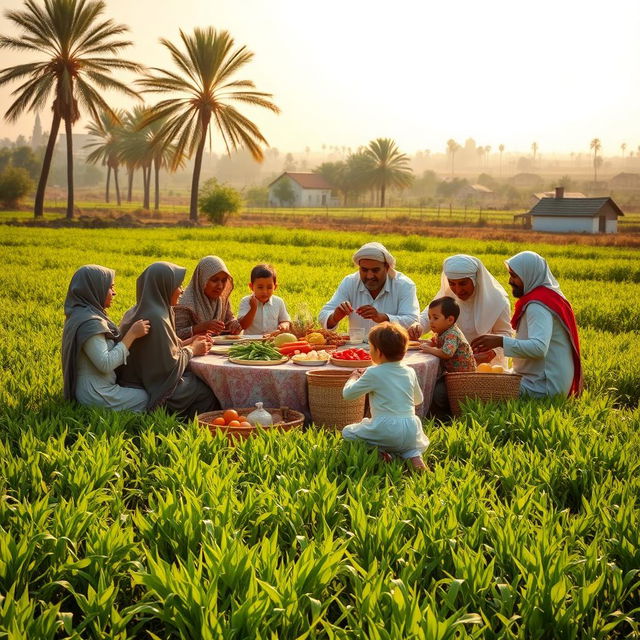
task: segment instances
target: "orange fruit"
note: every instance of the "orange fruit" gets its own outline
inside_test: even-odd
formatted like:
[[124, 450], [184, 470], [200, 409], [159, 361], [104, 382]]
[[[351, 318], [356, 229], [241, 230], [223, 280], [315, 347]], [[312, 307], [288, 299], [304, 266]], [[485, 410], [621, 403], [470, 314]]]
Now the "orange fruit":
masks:
[[226, 410], [225, 410], [223, 415], [224, 419], [227, 424], [231, 422], [230, 421], [239, 419], [238, 418], [238, 412], [232, 409], [228, 409]]
[[482, 363], [477, 366], [477, 372], [492, 372], [492, 365], [488, 363]]
[[245, 420], [240, 423], [240, 427], [247, 428], [251, 428], [253, 425], [247, 421]]
[[239, 420], [232, 420], [228, 422], [227, 426], [236, 427], [240, 426], [240, 423], [237, 421]]
[[240, 423], [248, 421], [246, 416], [242, 415], [239, 415], [237, 419]]
[[225, 425], [226, 423], [225, 419], [222, 417], [218, 417], [213, 420], [212, 424], [220, 426]]
[[500, 365], [495, 364], [497, 365], [493, 365], [491, 370], [492, 370], [493, 373], [504, 373], [504, 368]]

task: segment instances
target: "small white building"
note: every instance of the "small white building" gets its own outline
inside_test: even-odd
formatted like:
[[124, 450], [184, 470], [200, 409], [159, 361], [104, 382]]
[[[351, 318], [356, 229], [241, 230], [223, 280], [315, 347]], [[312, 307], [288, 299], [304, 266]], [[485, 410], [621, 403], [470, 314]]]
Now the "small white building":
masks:
[[[308, 207], [340, 207], [340, 199], [334, 195], [334, 190], [332, 186], [322, 175], [309, 172], [285, 172], [269, 185], [269, 206]], [[281, 196], [289, 190], [290, 199], [285, 199]], [[282, 187], [282, 181], [288, 182], [290, 188]]]
[[565, 197], [563, 187], [557, 187], [555, 191], [555, 197], [543, 197], [525, 216], [531, 219], [531, 228], [536, 231], [560, 233], [617, 233], [617, 217], [624, 215], [622, 211], [611, 197], [588, 198], [584, 197]]

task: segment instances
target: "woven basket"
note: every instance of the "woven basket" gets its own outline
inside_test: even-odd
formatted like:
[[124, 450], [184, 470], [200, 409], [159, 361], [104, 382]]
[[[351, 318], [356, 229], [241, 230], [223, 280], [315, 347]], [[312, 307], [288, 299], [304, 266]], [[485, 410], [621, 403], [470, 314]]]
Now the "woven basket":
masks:
[[365, 396], [352, 400], [345, 400], [342, 396], [342, 390], [345, 383], [351, 375], [351, 370], [328, 370], [306, 371], [308, 386], [309, 406], [312, 419], [315, 424], [340, 429], [349, 424], [360, 422], [364, 416]]
[[[229, 440], [246, 439], [257, 431], [255, 426], [247, 427], [242, 427], [211, 424], [215, 418], [223, 416], [224, 410], [209, 412], [198, 415], [198, 423], [202, 426], [208, 428], [213, 436], [219, 430], [224, 432]], [[273, 420], [273, 424], [265, 427], [265, 429], [274, 428], [284, 431], [303, 425], [304, 419], [304, 414], [286, 407], [278, 408], [269, 408], [265, 409], [272, 415]], [[255, 410], [255, 407], [236, 409], [240, 415], [246, 415]]]
[[461, 414], [460, 403], [467, 398], [475, 398], [485, 402], [505, 400], [518, 397], [520, 390], [520, 381], [522, 377], [520, 374], [502, 373], [490, 373], [462, 372], [460, 373], [446, 373], [445, 379], [448, 396], [452, 414], [457, 416]]

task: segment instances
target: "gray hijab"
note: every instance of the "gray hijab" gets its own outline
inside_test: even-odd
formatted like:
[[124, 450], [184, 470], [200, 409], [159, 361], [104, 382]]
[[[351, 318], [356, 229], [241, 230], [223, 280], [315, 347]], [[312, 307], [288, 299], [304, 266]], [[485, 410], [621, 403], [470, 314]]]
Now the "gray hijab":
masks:
[[115, 274], [113, 270], [97, 265], [85, 265], [77, 270], [72, 277], [64, 304], [65, 320], [62, 339], [62, 362], [64, 385], [64, 395], [67, 400], [75, 400], [78, 356], [86, 340], [95, 335], [102, 334], [116, 341], [121, 337], [118, 328], [109, 318], [103, 308], [108, 292], [114, 281]]
[[532, 251], [522, 251], [506, 261], [507, 266], [515, 272], [523, 282], [525, 295], [534, 289], [540, 286], [546, 287], [565, 297], [560, 288], [558, 282], [551, 272], [545, 259], [538, 254]]
[[169, 262], [154, 262], [138, 277], [136, 289], [137, 304], [125, 314], [120, 330], [125, 333], [135, 321], [142, 319], [149, 320], [151, 325], [150, 333], [136, 340], [132, 345], [127, 363], [118, 369], [119, 383], [125, 386], [143, 387], [149, 395], [149, 402], [147, 406], [150, 410], [162, 405], [171, 396], [182, 377], [189, 361], [188, 353], [183, 349], [175, 332], [174, 314], [170, 304], [172, 294], [182, 282], [187, 270]]

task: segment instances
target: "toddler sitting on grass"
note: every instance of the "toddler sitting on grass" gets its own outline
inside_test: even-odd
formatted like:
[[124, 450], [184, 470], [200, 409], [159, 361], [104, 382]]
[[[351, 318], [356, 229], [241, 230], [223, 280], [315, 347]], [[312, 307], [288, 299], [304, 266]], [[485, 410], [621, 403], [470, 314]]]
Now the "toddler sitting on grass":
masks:
[[401, 362], [406, 352], [409, 340], [407, 331], [398, 324], [384, 322], [373, 327], [369, 333], [370, 355], [375, 366], [354, 371], [344, 386], [343, 397], [349, 401], [368, 393], [372, 418], [365, 418], [359, 423], [347, 425], [341, 430], [345, 440], [360, 440], [370, 445], [378, 447], [382, 453], [395, 454], [404, 459], [408, 459], [415, 470], [424, 471], [426, 467], [421, 455], [428, 447], [429, 441], [423, 431], [421, 419], [415, 414], [415, 406], [423, 402], [423, 395], [414, 370]]

